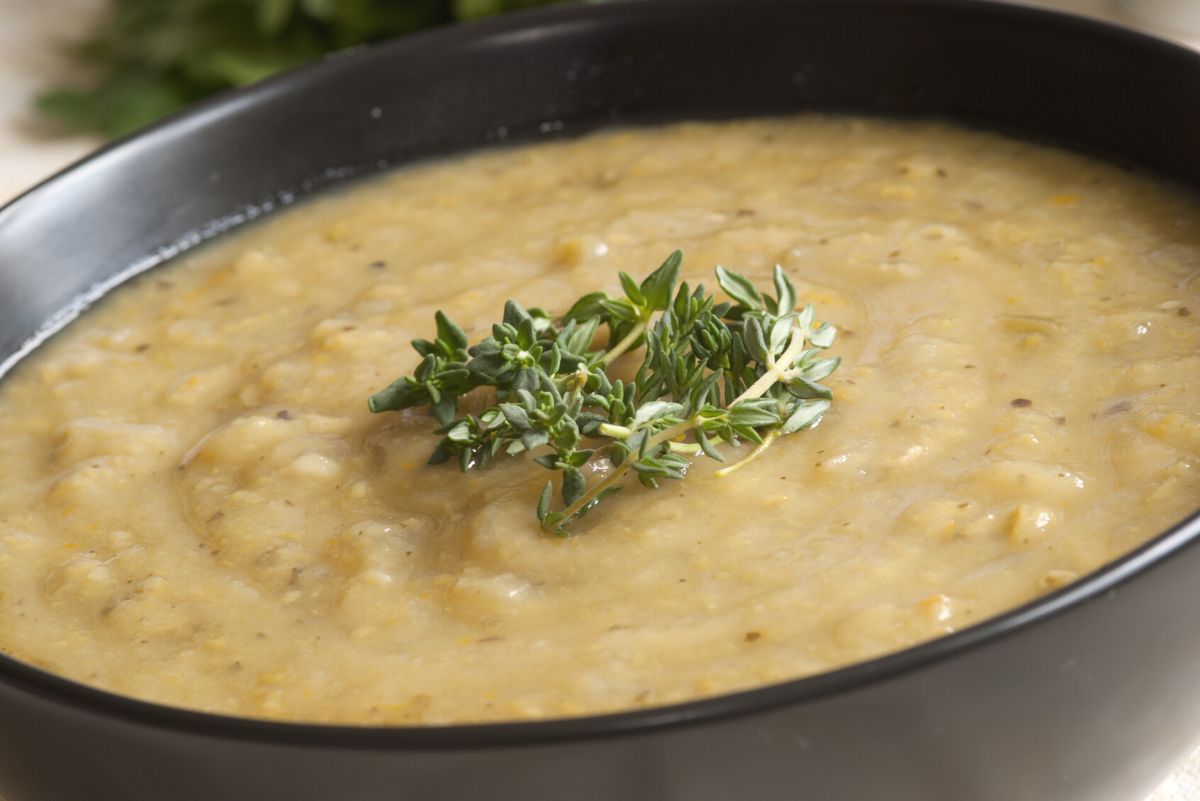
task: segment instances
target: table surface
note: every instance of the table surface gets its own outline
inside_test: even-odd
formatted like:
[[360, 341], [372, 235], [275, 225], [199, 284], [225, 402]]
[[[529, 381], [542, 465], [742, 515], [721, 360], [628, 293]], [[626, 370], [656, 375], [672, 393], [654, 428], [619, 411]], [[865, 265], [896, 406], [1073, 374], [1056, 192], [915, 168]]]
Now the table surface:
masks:
[[[0, 204], [97, 148], [102, 143], [96, 138], [53, 136], [30, 110], [30, 102], [37, 92], [57, 78], [71, 77], [71, 66], [64, 61], [54, 44], [71, 41], [87, 29], [104, 0], [0, 0]], [[1024, 0], [1025, 4], [1047, 6], [1150, 30], [1200, 49], [1200, 29], [1189, 32], [1151, 27], [1145, 21], [1132, 18], [1126, 9], [1137, 8], [1138, 0]], [[1148, 801], [1200, 801], [1200, 750], [1182, 763]]]

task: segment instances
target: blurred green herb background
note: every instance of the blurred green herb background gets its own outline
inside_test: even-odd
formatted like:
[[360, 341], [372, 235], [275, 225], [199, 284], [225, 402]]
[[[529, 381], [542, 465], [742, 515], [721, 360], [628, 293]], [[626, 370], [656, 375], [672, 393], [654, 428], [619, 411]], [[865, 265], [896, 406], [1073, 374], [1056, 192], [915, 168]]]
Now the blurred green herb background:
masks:
[[72, 55], [91, 75], [90, 83], [56, 87], [38, 97], [38, 109], [70, 132], [97, 132], [112, 138], [140, 127], [214, 92], [255, 82], [278, 71], [318, 58], [328, 52], [436, 26], [565, 0], [169, 0], [112, 0], [91, 37], [72, 49]]

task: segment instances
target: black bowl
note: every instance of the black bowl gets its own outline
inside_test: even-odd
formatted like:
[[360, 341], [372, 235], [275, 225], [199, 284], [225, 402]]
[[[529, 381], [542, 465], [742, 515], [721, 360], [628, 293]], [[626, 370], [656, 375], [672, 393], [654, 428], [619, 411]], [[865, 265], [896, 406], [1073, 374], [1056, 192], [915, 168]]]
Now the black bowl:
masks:
[[[507, 142], [573, 135], [606, 125], [755, 115], [811, 109], [948, 117], [1046, 139], [1138, 166], [1194, 188], [1200, 187], [1200, 56], [1163, 42], [1085, 20], [1015, 7], [951, 1], [695, 2], [592, 4], [525, 14], [354, 51], [209, 103], [102, 151], [0, 210], [0, 359], [12, 360], [30, 341], [123, 277], [320, 187], [418, 158]], [[362, 728], [276, 723], [208, 715], [134, 701], [69, 682], [0, 656], [0, 791], [11, 801], [361, 801], [496, 798], [599, 800], [850, 799], [1128, 801], [1142, 798], [1200, 735], [1200, 592], [1200, 516], [1193, 516], [1153, 542], [1069, 588], [953, 636], [836, 672], [670, 707], [586, 718], [492, 725]]]

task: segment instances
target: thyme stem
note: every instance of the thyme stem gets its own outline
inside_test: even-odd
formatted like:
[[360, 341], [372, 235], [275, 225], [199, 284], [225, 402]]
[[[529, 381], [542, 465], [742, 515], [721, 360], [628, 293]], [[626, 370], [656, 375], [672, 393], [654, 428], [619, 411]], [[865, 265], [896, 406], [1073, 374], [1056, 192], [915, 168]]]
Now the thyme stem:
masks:
[[732, 473], [762, 455], [778, 438], [782, 434], [778, 429], [772, 429], [763, 436], [763, 441], [756, 446], [748, 455], [731, 465], [720, 469], [715, 472], [716, 476], [722, 478]]
[[639, 337], [643, 335], [647, 328], [649, 323], [649, 317], [645, 317], [637, 322], [626, 336], [616, 345], [606, 353], [600, 361], [603, 366], [608, 366], [632, 347]]
[[778, 359], [768, 355], [768, 370], [730, 404], [730, 409], [745, 400], [762, 397], [775, 383], [788, 378], [788, 373], [786, 369], [781, 369], [780, 365], [789, 366], [804, 348], [805, 342], [804, 332], [800, 328], [793, 324], [788, 347]]
[[[635, 460], [632, 456], [618, 465], [596, 485], [562, 511], [562, 519], [570, 519], [589, 507], [598, 497], [617, 484], [632, 467]], [[645, 449], [649, 450], [653, 447], [689, 431], [698, 424], [698, 416], [694, 416], [662, 431], [647, 440]], [[554, 524], [548, 526], [544, 520], [541, 527], [548, 532], [554, 531]]]

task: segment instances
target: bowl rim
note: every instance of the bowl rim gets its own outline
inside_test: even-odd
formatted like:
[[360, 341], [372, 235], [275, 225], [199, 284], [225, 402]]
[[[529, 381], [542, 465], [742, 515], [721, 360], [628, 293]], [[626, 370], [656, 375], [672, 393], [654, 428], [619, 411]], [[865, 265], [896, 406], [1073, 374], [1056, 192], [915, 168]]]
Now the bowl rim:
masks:
[[[41, 698], [128, 723], [201, 736], [337, 749], [438, 751], [584, 741], [714, 723], [725, 719], [750, 716], [852, 692], [986, 646], [1084, 605], [1115, 596], [1125, 584], [1152, 571], [1177, 554], [1200, 546], [1200, 513], [1198, 509], [1151, 540], [1060, 589], [968, 627], [901, 650], [825, 672], [667, 705], [572, 717], [475, 723], [408, 725], [372, 725], [278, 720], [209, 712], [138, 699], [62, 677], [0, 652], [0, 683]], [[108, 143], [0, 206], [0, 219], [15, 208], [36, 199], [41, 190], [68, 175], [156, 137], [203, 126], [271, 96], [299, 92], [310, 78], [335, 68], [338, 61], [411, 48], [473, 45], [489, 39], [526, 35], [535, 27], [571, 26], [652, 6], [694, 5], [729, 6], [728, 0], [607, 0], [602, 4], [584, 4], [531, 9], [464, 24], [450, 25], [368, 46], [352, 47], [254, 84], [203, 100], [160, 121]], [[805, 5], [856, 9], [860, 13], [900, 6], [928, 11], [1010, 19], [1045, 26], [1057, 26], [1072, 34], [1121, 39], [1154, 49], [1186, 55], [1200, 70], [1200, 54], [1181, 44], [1093, 18], [999, 0], [883, 0], [804, 0]], [[740, 0], [760, 6], [792, 5], [796, 0]], [[26, 357], [32, 348], [22, 348], [14, 363]], [[137, 270], [158, 266], [156, 259]]]

